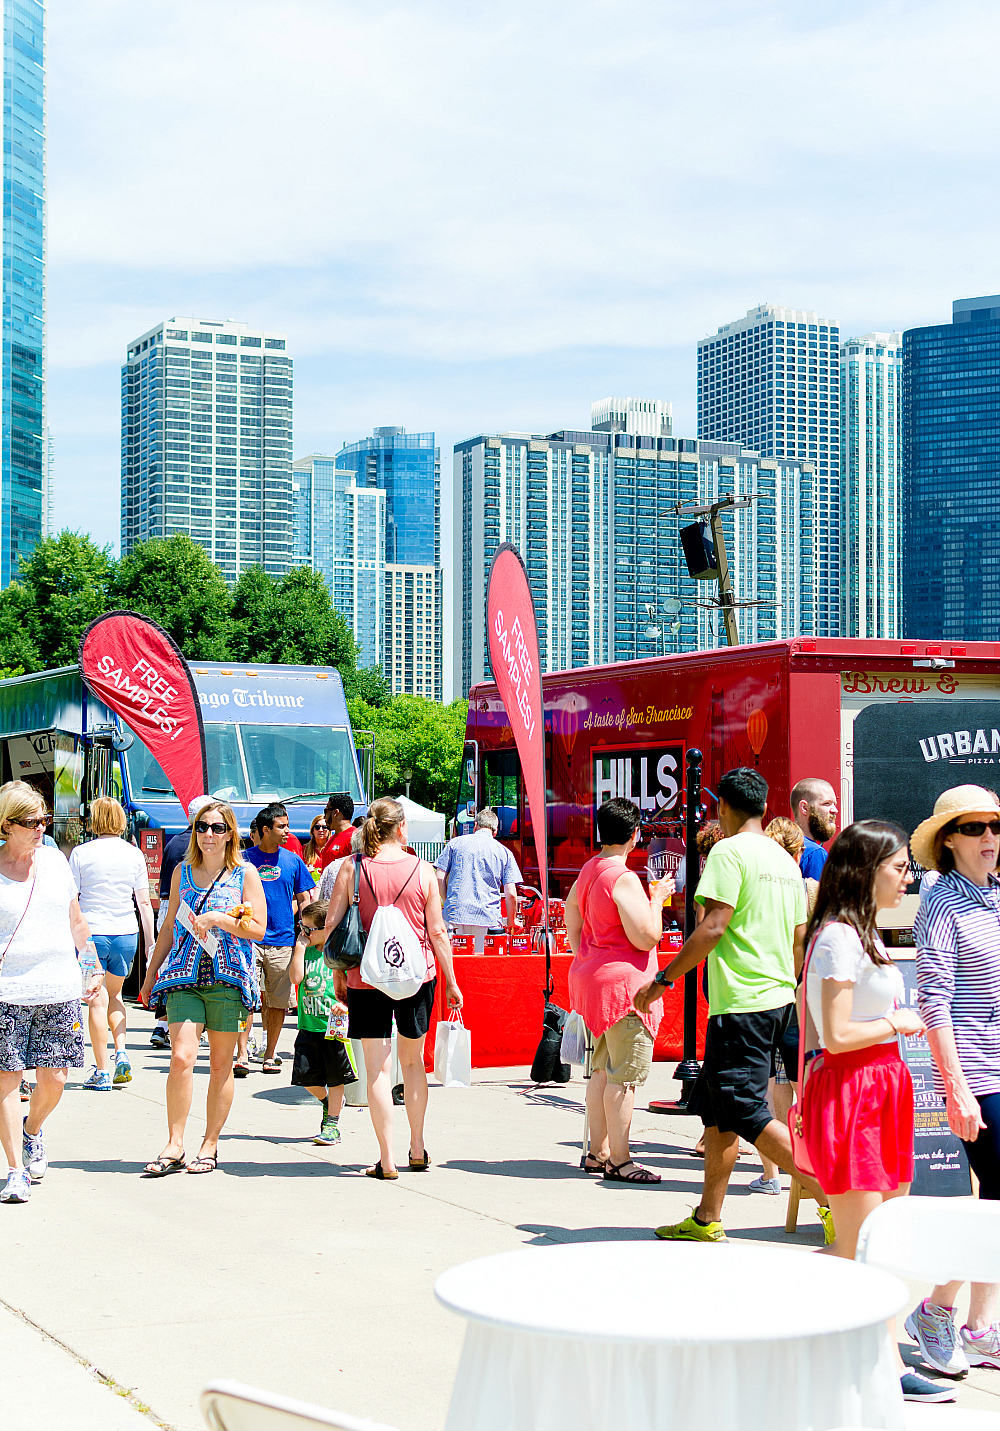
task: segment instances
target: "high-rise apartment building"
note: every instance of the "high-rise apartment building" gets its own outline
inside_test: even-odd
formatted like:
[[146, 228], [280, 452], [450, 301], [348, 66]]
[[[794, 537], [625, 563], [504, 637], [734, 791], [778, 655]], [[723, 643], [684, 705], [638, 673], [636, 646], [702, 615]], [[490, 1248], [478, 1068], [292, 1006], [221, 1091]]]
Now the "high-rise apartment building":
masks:
[[292, 563], [292, 360], [287, 354], [285, 336], [235, 323], [180, 317], [156, 325], [131, 343], [122, 370], [122, 482], [121, 549], [124, 555], [139, 541], [183, 532], [202, 545], [230, 583], [246, 568], [258, 564], [274, 577], [285, 575]]
[[[764, 459], [737, 444], [615, 432], [562, 430], [551, 434], [506, 433], [480, 436], [456, 445], [454, 461], [455, 691], [462, 694], [489, 672], [485, 633], [485, 595], [491, 561], [501, 541], [513, 542], [523, 556], [535, 604], [543, 669], [551, 670], [688, 650], [724, 640], [712, 617], [694, 605], [713, 589], [688, 579], [678, 529], [689, 521], [672, 512], [675, 503], [698, 504], [728, 493], [754, 492], [759, 500], [725, 520], [737, 596], [768, 603], [740, 614], [742, 639], [749, 641], [794, 634], [825, 634], [840, 600], [819, 557], [829, 519], [820, 500], [814, 465], [798, 459]], [[664, 616], [664, 602], [680, 598], [679, 631]]]
[[900, 633], [900, 468], [902, 437], [902, 334], [873, 332], [861, 337], [847, 338], [841, 346], [840, 371], [841, 393], [841, 635], [865, 638], [896, 639]]
[[382, 665], [385, 677], [394, 694], [409, 693], [440, 701], [443, 697], [443, 577], [441, 568], [417, 564], [387, 563], [385, 570], [385, 621]]
[[48, 472], [46, 445], [46, 282], [45, 37], [43, 4], [35, 0], [4, 0], [3, 242], [2, 451], [0, 455], [0, 586], [5, 587], [17, 573], [19, 559], [28, 556], [46, 528]]
[[385, 618], [385, 492], [376, 487], [358, 486], [355, 471], [339, 466], [337, 457], [314, 454], [293, 463], [293, 562], [309, 565], [325, 578], [335, 608], [345, 617], [360, 648], [357, 662], [364, 668], [383, 663], [383, 630]]
[[970, 640], [1000, 639], [1000, 445], [1000, 294], [954, 301], [952, 323], [910, 329], [903, 334], [903, 546], [902, 579], [903, 634], [907, 637]]

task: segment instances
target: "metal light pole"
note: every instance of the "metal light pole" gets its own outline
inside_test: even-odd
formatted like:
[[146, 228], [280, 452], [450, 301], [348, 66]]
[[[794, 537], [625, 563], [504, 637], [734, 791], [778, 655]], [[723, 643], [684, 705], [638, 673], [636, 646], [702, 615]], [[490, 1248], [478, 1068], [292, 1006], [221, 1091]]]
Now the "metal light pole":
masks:
[[707, 563], [704, 571], [696, 573], [691, 568], [690, 573], [695, 580], [718, 580], [719, 595], [713, 602], [694, 604], [711, 609], [721, 610], [727, 644], [732, 647], [739, 644], [736, 609], [757, 606], [779, 604], [761, 600], [738, 601], [733, 591], [721, 515], [723, 511], [750, 506], [759, 494], [750, 494], [738, 497], [731, 494], [717, 502], [705, 506], [686, 507], [678, 501], [669, 513], [660, 514], [697, 518], [708, 517], [715, 554], [714, 571]]

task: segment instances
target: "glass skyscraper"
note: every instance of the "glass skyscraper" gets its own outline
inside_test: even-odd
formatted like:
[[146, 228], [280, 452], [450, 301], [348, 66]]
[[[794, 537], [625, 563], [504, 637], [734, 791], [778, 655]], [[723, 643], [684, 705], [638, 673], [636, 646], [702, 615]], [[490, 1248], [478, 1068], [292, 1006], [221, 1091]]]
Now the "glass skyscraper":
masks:
[[434, 433], [406, 433], [402, 427], [376, 427], [372, 437], [346, 446], [337, 454], [337, 466], [356, 471], [358, 487], [377, 486], [386, 493], [386, 560], [393, 563], [440, 567], [440, 450], [436, 447]]
[[131, 342], [121, 374], [122, 453], [121, 550], [125, 556], [138, 541], [184, 533], [202, 545], [231, 584], [247, 566], [261, 565], [274, 578], [286, 574], [292, 565], [293, 537], [292, 482], [292, 363], [283, 334], [251, 330], [244, 324], [174, 317]]
[[903, 334], [903, 634], [907, 637], [990, 641], [1000, 638], [1000, 299], [995, 295], [954, 301], [952, 323], [910, 329]]
[[45, 433], [45, 259], [46, 237], [45, 188], [45, 46], [43, 5], [36, 0], [4, 0], [4, 59], [2, 453], [0, 460], [0, 586], [5, 587], [17, 573], [18, 560], [32, 551], [43, 532], [46, 520], [47, 472]]

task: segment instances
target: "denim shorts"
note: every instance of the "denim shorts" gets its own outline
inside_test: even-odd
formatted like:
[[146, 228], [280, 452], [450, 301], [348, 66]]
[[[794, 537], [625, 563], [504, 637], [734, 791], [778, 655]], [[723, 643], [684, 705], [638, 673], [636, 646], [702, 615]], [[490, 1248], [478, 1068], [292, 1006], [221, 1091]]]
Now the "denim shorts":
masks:
[[0, 1069], [10, 1072], [23, 1071], [30, 1068], [49, 1068], [84, 1067], [84, 1053], [81, 1002], [78, 998], [62, 1002], [30, 1006], [0, 1003]]
[[126, 934], [108, 935], [94, 934], [93, 937], [101, 967], [106, 973], [118, 978], [127, 978], [132, 968], [138, 943], [138, 934]]

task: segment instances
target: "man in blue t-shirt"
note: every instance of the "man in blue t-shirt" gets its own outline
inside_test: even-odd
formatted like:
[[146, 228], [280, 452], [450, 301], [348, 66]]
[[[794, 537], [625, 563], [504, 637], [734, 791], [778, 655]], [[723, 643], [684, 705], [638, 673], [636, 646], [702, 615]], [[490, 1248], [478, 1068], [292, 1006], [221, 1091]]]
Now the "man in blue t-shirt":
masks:
[[[266, 1041], [262, 1070], [266, 1075], [280, 1072], [281, 1062], [275, 1055], [276, 1046], [291, 998], [291, 986], [288, 972], [294, 948], [296, 912], [315, 897], [315, 884], [312, 874], [301, 857], [285, 848], [289, 832], [288, 812], [282, 803], [271, 803], [255, 816], [259, 839], [258, 845], [244, 851], [244, 858], [258, 870], [264, 889], [268, 916], [264, 941], [255, 947], [262, 1002], [262, 1020]], [[243, 1077], [249, 1070], [245, 1051], [249, 1030], [240, 1037], [235, 1071]]]
[[805, 845], [800, 861], [800, 868], [803, 878], [820, 879], [828, 854], [823, 846], [834, 837], [837, 827], [838, 809], [835, 791], [827, 781], [816, 777], [807, 777], [798, 781], [791, 791], [791, 816], [805, 836]]
[[502, 926], [501, 895], [505, 901], [508, 936], [513, 933], [517, 902], [516, 885], [521, 882], [521, 874], [512, 854], [496, 838], [499, 827], [498, 817], [493, 810], [486, 808], [476, 814], [473, 832], [453, 839], [446, 845], [435, 865], [442, 898], [445, 922], [460, 934], [473, 935], [475, 953], [484, 953], [486, 932]]

